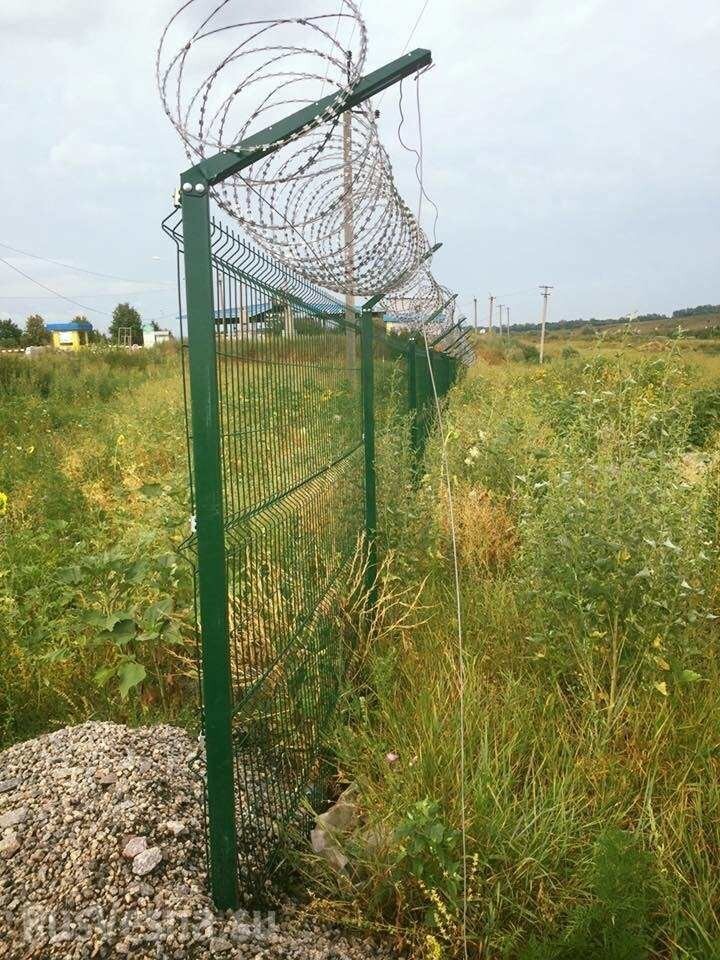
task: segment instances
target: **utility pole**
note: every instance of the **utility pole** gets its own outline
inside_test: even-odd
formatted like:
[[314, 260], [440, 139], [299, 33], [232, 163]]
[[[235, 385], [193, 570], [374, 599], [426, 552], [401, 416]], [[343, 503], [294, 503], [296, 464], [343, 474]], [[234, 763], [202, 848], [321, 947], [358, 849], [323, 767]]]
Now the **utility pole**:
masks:
[[477, 301], [477, 297], [473, 297], [474, 307], [474, 326], [476, 333], [478, 329]]
[[545, 332], [547, 316], [547, 310], [549, 291], [553, 289], [553, 287], [548, 285], [540, 285], [539, 289], [542, 291], [543, 303], [541, 321], [541, 327], [540, 350], [539, 363], [542, 364], [544, 359], [544, 352]]
[[[352, 147], [352, 110], [348, 109], [343, 114], [343, 161], [344, 213], [344, 239], [346, 263], [346, 283], [349, 288], [353, 282], [354, 264], [354, 235], [352, 190], [353, 186]], [[346, 372], [349, 382], [353, 381], [356, 362], [355, 299], [353, 294], [347, 292], [345, 296], [346, 340]], [[351, 63], [351, 52], [347, 53], [347, 74], [349, 83]]]
[[503, 318], [503, 305], [497, 302], [496, 306], [498, 311], [499, 324], [498, 331], [500, 336], [502, 336]]
[[495, 299], [494, 295], [489, 295], [489, 333], [492, 334], [493, 324], [493, 306]]
[[506, 314], [507, 326], [506, 330], [508, 341], [510, 336], [510, 306], [506, 305], [505, 310], [506, 308]]

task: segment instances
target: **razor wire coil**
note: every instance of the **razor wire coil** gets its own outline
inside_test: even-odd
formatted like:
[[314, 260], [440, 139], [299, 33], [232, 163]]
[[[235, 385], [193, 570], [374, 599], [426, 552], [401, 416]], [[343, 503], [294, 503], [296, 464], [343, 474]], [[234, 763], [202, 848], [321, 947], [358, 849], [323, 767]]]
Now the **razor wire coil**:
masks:
[[[157, 84], [165, 112], [179, 136], [193, 165], [220, 151], [232, 151], [245, 138], [284, 115], [317, 101], [327, 85], [337, 91], [327, 107], [276, 151], [212, 188], [214, 199], [264, 251], [316, 284], [345, 295], [370, 296], [386, 290], [386, 309], [407, 326], [419, 327], [450, 295], [433, 276], [428, 265], [429, 242], [419, 222], [397, 190], [389, 157], [379, 138], [376, 114], [368, 101], [341, 114], [348, 99], [363, 74], [368, 50], [367, 29], [355, 0], [342, 0], [339, 12], [309, 11], [307, 16], [248, 18], [237, 16], [238, 0], [219, 0], [208, 10], [207, 0], [186, 0], [170, 19], [161, 36], [156, 59]], [[454, 322], [450, 308], [442, 323]], [[308, 9], [315, 0], [305, 0]]]

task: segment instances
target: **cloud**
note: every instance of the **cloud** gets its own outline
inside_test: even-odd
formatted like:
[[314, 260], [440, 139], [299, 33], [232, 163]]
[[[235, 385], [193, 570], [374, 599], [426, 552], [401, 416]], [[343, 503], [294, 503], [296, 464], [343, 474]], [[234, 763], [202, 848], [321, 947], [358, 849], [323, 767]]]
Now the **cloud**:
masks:
[[133, 149], [120, 143], [102, 143], [87, 138], [81, 130], [75, 130], [51, 147], [48, 154], [49, 172], [52, 176], [74, 176], [91, 174], [97, 180], [130, 180], [146, 173], [147, 165], [141, 156]]
[[58, 40], [81, 36], [92, 32], [105, 18], [107, 5], [96, 0], [41, 0], [35, 3], [28, 3], [24, 0], [4, 0], [0, 6], [0, 36], [5, 36], [7, 42], [15, 43], [19, 40], [40, 41], [48, 38]]
[[[512, 301], [514, 319], [536, 319], [536, 283], [556, 282], [552, 307], [557, 316], [616, 315], [628, 309], [665, 310], [695, 302], [718, 301], [717, 257], [720, 246], [720, 219], [712, 215], [720, 203], [720, 8], [716, 0], [687, 0], [682, 4], [662, 4], [654, 0], [447, 0], [428, 4], [410, 46], [431, 46], [436, 67], [421, 80], [425, 186], [440, 207], [438, 274], [467, 303], [492, 291], [532, 291]], [[161, 109], [154, 83], [154, 55], [161, 28], [181, 0], [141, 0], [2, 0], [0, 30], [4, 76], [13, 80], [12, 92], [2, 92], [0, 140], [3, 211], [0, 240], [69, 262], [146, 281], [135, 300], [150, 317], [175, 310], [172, 294], [148, 291], [160, 279], [172, 279], [173, 257], [159, 226], [185, 161], [183, 150]], [[420, 0], [363, 0], [369, 32], [368, 70], [399, 56], [421, 8]], [[381, 126], [401, 190], [411, 205], [416, 203], [415, 159], [397, 145], [398, 89], [381, 99]], [[238, 1], [227, 7], [240, 16], [279, 9], [290, 15], [314, 6], [316, 0], [252, 0], [252, 6]], [[37, 271], [37, 263], [26, 271], [39, 279], [50, 277], [74, 294], [119, 290]], [[414, 82], [404, 82], [408, 140], [418, 143]], [[0, 290], [32, 296], [33, 289], [1, 271]]]

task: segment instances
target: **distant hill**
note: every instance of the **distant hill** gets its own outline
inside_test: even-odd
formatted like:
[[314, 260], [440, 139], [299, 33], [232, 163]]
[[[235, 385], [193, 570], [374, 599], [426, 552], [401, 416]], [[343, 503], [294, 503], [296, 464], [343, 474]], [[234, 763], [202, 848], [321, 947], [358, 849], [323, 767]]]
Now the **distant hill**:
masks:
[[715, 315], [720, 314], [720, 305], [704, 305], [691, 308], [685, 308], [674, 311], [672, 315], [675, 318], [682, 318], [694, 316]]
[[[672, 315], [658, 314], [640, 315], [631, 319], [627, 317], [599, 319], [598, 318], [565, 320], [547, 323], [547, 334], [559, 333], [572, 336], [587, 336], [596, 333], [610, 333], [622, 330], [627, 330], [636, 335], [656, 335], [669, 336], [679, 334], [679, 328], [687, 335], [697, 337], [720, 337], [720, 304], [681, 308], [674, 311]], [[538, 330], [538, 324], [516, 324], [511, 326], [512, 331], [520, 333]]]

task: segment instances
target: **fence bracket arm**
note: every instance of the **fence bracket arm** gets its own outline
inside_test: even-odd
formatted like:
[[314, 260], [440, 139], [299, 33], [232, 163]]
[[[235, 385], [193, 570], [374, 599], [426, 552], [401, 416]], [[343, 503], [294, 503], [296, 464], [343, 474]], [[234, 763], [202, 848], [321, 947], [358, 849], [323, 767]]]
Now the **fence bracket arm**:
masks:
[[276, 151], [306, 128], [310, 129], [324, 121], [335, 121], [344, 112], [378, 94], [394, 84], [428, 66], [433, 62], [430, 50], [419, 48], [408, 53], [361, 78], [343, 101], [338, 100], [339, 91], [319, 100], [245, 139], [229, 150], [222, 151], [203, 160], [183, 173], [181, 179], [182, 189], [189, 193], [200, 183], [205, 187], [214, 185]]

